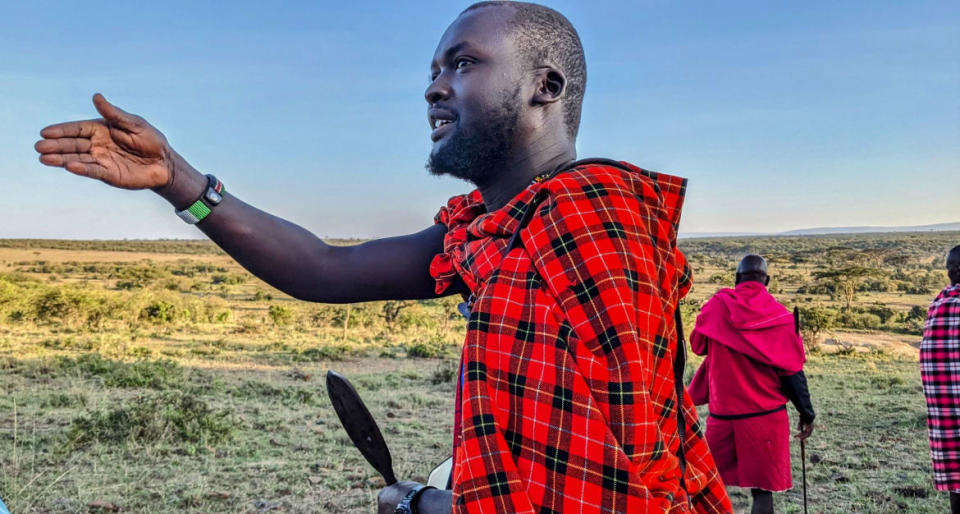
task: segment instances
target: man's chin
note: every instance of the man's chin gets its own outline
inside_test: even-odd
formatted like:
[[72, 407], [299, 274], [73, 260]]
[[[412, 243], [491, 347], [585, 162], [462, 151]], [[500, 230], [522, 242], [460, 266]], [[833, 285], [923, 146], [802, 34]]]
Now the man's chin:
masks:
[[436, 176], [449, 176], [460, 179], [469, 180], [469, 178], [465, 177], [460, 171], [443, 165], [440, 163], [431, 155], [431, 157], [426, 164], [426, 168], [431, 175]]

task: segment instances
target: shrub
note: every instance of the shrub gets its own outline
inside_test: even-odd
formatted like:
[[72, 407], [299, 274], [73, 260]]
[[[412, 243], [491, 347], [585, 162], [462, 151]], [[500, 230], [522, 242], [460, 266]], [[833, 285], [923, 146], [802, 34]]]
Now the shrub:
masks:
[[158, 299], [150, 302], [147, 306], [143, 308], [140, 314], [140, 318], [156, 324], [164, 324], [172, 322], [177, 314], [176, 307], [173, 303], [163, 300]]
[[147, 444], [188, 442], [204, 445], [214, 445], [228, 440], [232, 437], [233, 425], [229, 419], [229, 411], [216, 411], [196, 396], [180, 391], [170, 391], [147, 396], [138, 396], [106, 411], [93, 411], [74, 418], [68, 431], [68, 439], [73, 445], [78, 446], [93, 442]]
[[333, 361], [342, 361], [349, 348], [343, 345], [324, 345], [324, 346], [309, 348], [302, 351], [293, 357], [295, 361], [304, 362]]
[[733, 285], [734, 280], [732, 275], [724, 273], [715, 273], [709, 277], [708, 282], [716, 284], [729, 285]]
[[437, 367], [430, 376], [430, 382], [435, 385], [452, 382], [457, 377], [457, 366], [452, 361], [444, 360], [439, 363]]
[[284, 326], [289, 324], [293, 317], [293, 313], [289, 307], [281, 305], [271, 305], [268, 310], [268, 314], [276, 326]]
[[183, 370], [177, 363], [171, 360], [142, 360], [132, 363], [128, 363], [106, 359], [95, 353], [89, 353], [76, 358], [61, 356], [56, 359], [57, 367], [65, 371], [73, 371], [87, 376], [98, 377], [103, 381], [103, 385], [107, 387], [164, 389], [175, 387], [179, 384], [183, 377]]
[[278, 387], [265, 382], [255, 381], [245, 381], [242, 385], [231, 391], [231, 394], [238, 397], [247, 398], [253, 397], [274, 400], [288, 406], [311, 405], [316, 405], [315, 397], [315, 393], [310, 390], [297, 387]]
[[823, 332], [829, 331], [834, 326], [836, 314], [833, 310], [819, 306], [799, 307], [801, 330], [805, 345], [809, 351], [815, 351], [819, 348], [820, 336]]
[[927, 310], [920, 306], [914, 305], [907, 314], [906, 321], [917, 320], [922, 323], [926, 318], [927, 314]]
[[882, 323], [880, 316], [870, 313], [863, 313], [855, 316], [854, 321], [854, 328], [869, 329], [879, 329]]
[[242, 284], [246, 281], [246, 277], [242, 275], [238, 274], [219, 274], [211, 276], [211, 280], [212, 284], [217, 285], [221, 284], [228, 285], [235, 285]]
[[44, 324], [58, 323], [69, 324], [77, 319], [87, 300], [83, 294], [66, 288], [53, 288], [42, 293], [33, 300], [34, 319], [37, 323]]
[[441, 337], [436, 336], [429, 339], [416, 342], [406, 348], [408, 357], [419, 358], [437, 358], [443, 355], [445, 344]]
[[867, 312], [868, 312], [877, 316], [880, 318], [880, 323], [885, 324], [893, 318], [896, 313], [893, 309], [886, 305], [877, 303], [868, 307]]

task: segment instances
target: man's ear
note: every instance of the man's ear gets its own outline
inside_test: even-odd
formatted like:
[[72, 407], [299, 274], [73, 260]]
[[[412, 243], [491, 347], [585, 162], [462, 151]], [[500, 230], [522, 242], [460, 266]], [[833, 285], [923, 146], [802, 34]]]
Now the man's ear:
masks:
[[537, 70], [535, 77], [536, 85], [536, 89], [532, 100], [534, 104], [547, 104], [555, 102], [563, 98], [566, 88], [566, 78], [562, 71], [551, 67], [545, 67]]

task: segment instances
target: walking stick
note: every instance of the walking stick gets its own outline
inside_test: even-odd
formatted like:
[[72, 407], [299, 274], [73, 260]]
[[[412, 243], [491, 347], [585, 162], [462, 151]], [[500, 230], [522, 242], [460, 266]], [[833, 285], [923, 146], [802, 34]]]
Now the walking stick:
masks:
[[801, 456], [802, 464], [803, 486], [803, 494], [804, 514], [807, 514], [807, 488], [806, 469], [805, 446], [805, 441], [801, 439]]
[[[807, 514], [808, 509], [807, 490], [806, 464], [805, 449], [805, 439], [800, 439], [801, 453], [802, 472], [803, 488], [803, 508], [804, 514]], [[800, 335], [800, 315], [798, 307], [795, 306], [794, 311], [795, 327], [795, 331], [798, 336]]]

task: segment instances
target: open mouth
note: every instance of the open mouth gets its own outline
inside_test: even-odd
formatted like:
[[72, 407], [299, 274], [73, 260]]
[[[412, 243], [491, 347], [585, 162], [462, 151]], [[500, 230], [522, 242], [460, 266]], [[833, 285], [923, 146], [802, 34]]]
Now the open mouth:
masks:
[[428, 118], [429, 124], [432, 130], [431, 135], [431, 139], [435, 142], [442, 138], [448, 132], [452, 130], [452, 126], [456, 120], [455, 116], [451, 113], [438, 109], [431, 109]]
[[441, 119], [433, 119], [431, 122], [431, 127], [434, 131], [435, 130], [445, 125], [449, 124], [453, 122], [453, 120]]

